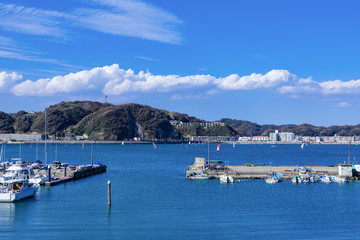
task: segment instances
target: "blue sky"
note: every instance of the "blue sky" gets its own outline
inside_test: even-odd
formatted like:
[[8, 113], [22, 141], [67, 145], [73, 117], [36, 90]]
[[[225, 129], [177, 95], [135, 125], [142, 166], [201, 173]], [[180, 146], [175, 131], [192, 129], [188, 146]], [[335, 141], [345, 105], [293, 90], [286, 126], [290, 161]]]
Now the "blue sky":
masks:
[[135, 103], [146, 104], [154, 107], [188, 114], [206, 120], [212, 121], [227, 117], [264, 124], [297, 124], [308, 123], [320, 126], [360, 124], [360, 59], [359, 28], [360, 18], [358, 1], [292, 1], [252, 0], [246, 1], [234, 0], [224, 1], [210, 0], [182, 1], [86, 0], [63, 0], [59, 1], [37, 0], [5, 0], [0, 2], [0, 111], [12, 113], [20, 110], [41, 111], [47, 106], [63, 101], [86, 100], [103, 102], [106, 95], [112, 104]]

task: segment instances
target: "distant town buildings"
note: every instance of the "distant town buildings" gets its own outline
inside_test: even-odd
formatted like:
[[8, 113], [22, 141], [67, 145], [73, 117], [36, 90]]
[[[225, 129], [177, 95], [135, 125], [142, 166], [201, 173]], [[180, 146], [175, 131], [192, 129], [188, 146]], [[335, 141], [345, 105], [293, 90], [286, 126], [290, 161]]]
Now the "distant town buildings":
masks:
[[352, 142], [358, 140], [358, 139], [353, 136], [340, 136], [334, 135], [336, 136], [328, 136], [330, 137], [326, 136], [322, 137], [324, 142]]
[[84, 136], [78, 135], [74, 137], [76, 138], [75, 139], [79, 141], [82, 140], [84, 140]]
[[42, 135], [40, 134], [34, 133], [32, 134], [0, 134], [0, 139], [2, 142], [13, 141], [41, 141], [42, 139]]
[[221, 126], [225, 126], [225, 123], [219, 122], [206, 122], [204, 123], [200, 123], [200, 126], [204, 127], [208, 127]]
[[[279, 142], [284, 143], [302, 143], [300, 142], [309, 143], [335, 143], [346, 144], [350, 142], [356, 144], [360, 144], [360, 136], [336, 136], [338, 135], [330, 136], [297, 136], [291, 132], [280, 132], [276, 129], [275, 132], [269, 134], [269, 136], [243, 136], [236, 138], [233, 136], [193, 136], [185, 141], [202, 142], [208, 142], [210, 138], [210, 142], [221, 142], [236, 141], [246, 143], [246, 142], [273, 143]], [[43, 135], [36, 133], [30, 134], [0, 134], [0, 142], [34, 142], [43, 140]], [[78, 135], [74, 136], [71, 132], [66, 132], [64, 136], [63, 140], [68, 141], [76, 139], [77, 140], [84, 140], [89, 138], [86, 134], [82, 135]], [[104, 140], [104, 133], [94, 133], [92, 138], [98, 140]], [[211, 123], [202, 123], [206, 126], [216, 126], [221, 123], [213, 122]], [[136, 141], [142, 141], [142, 138], [138, 137], [134, 137], [133, 140]]]
[[238, 141], [241, 142], [248, 142], [252, 140], [252, 137], [239, 137]]
[[191, 136], [191, 141], [198, 142], [205, 142], [209, 141], [210, 138], [210, 142], [220, 142], [229, 141], [230, 138], [226, 136], [193, 136], [192, 138]]
[[321, 142], [321, 138], [317, 136], [304, 136], [302, 137], [298, 137], [298, 140], [304, 142], [315, 142], [319, 143]]
[[252, 141], [257, 142], [267, 142], [269, 138], [266, 136], [253, 136], [252, 139]]
[[179, 121], [175, 120], [170, 120], [170, 124], [173, 125], [178, 125], [179, 123]]
[[238, 138], [239, 143], [240, 142], [270, 142], [277, 143], [275, 142], [294, 143], [298, 142], [315, 143], [347, 143], [351, 142], [360, 144], [360, 137], [354, 136], [336, 136], [338, 135], [332, 136], [296, 136], [294, 133], [290, 132], [280, 132], [276, 129], [275, 132], [269, 134], [269, 137], [265, 136], [242, 136]]
[[275, 133], [270, 133], [269, 136], [269, 140], [273, 142], [279, 141], [284, 142], [290, 142], [295, 140], [295, 134], [291, 132], [283, 132], [279, 133], [278, 130], [275, 130]]
[[[186, 127], [195, 126], [208, 127], [221, 126], [225, 126], [225, 123], [219, 122], [206, 122], [202, 123], [196, 122], [180, 122], [177, 126], [178, 128], [182, 128]], [[175, 122], [172, 122], [170, 123], [174, 125]]]

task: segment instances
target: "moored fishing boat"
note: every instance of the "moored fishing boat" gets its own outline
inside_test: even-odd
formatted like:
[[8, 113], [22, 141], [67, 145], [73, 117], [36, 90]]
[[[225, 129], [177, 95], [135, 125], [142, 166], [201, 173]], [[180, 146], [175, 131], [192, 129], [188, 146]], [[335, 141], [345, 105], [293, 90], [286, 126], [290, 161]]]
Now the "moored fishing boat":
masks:
[[234, 181], [233, 177], [230, 176], [226, 174], [224, 174], [220, 176], [220, 182], [223, 183], [234, 183]]
[[317, 174], [311, 175], [309, 172], [309, 182], [312, 183], [318, 182], [320, 179], [318, 175]]
[[322, 175], [324, 176], [320, 176], [320, 181], [326, 183], [331, 183], [332, 181], [330, 176], [328, 175]]
[[265, 179], [266, 183], [273, 184], [273, 183], [277, 183], [281, 181], [282, 181], [282, 174], [277, 174], [274, 172], [272, 172], [269, 177]]
[[191, 173], [190, 176], [187, 177], [190, 179], [195, 179], [200, 180], [207, 179], [211, 179], [214, 177], [212, 176], [207, 174], [202, 170], [200, 174], [197, 174], [194, 172]]
[[303, 179], [301, 175], [300, 176], [299, 174], [295, 176], [292, 180], [292, 181], [294, 184], [298, 183], [302, 183]]
[[347, 177], [343, 178], [343, 177], [332, 176], [330, 177], [332, 182], [339, 182], [337, 183], [349, 182], [350, 179]]
[[278, 174], [274, 171], [272, 171], [272, 166], [270, 161], [270, 172], [269, 176], [265, 179], [266, 183], [271, 184], [277, 183], [281, 181], [282, 181], [282, 174]]

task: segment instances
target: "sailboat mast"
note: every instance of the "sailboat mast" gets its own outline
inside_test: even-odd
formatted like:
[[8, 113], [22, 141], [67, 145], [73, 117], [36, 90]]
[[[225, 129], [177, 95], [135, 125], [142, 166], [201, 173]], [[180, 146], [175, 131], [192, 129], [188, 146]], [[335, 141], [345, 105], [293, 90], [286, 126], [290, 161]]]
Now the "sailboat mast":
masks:
[[55, 139], [56, 143], [55, 150], [55, 161], [57, 161], [57, 137], [55, 133]]
[[45, 139], [45, 165], [47, 165], [47, 113], [45, 108], [45, 137], [44, 135]]
[[35, 161], [39, 160], [38, 159], [38, 143], [36, 140], [36, 157]]
[[94, 141], [92, 141], [91, 146], [91, 166], [93, 166], [93, 147]]
[[350, 146], [351, 141], [349, 141], [349, 151], [348, 164], [350, 164], [351, 160]]
[[208, 135], [208, 167], [210, 167], [210, 138]]
[[0, 158], [0, 164], [2, 162], [3, 158], [3, 152], [4, 144], [2, 140], [2, 144], [1, 147], [2, 145], [1, 149]]

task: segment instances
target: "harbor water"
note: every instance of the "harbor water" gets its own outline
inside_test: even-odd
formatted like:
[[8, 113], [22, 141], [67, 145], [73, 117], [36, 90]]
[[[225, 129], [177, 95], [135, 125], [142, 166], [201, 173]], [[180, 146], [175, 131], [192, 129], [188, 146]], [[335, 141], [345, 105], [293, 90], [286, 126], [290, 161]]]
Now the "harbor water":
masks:
[[[360, 180], [341, 184], [337, 183], [293, 184], [288, 180], [272, 185], [266, 184], [264, 180], [243, 180], [230, 184], [220, 184], [219, 179], [207, 180], [193, 180], [185, 179], [185, 166], [193, 164], [195, 157], [208, 157], [208, 144], [158, 144], [155, 150], [152, 144], [118, 144], [110, 145], [94, 144], [94, 163], [100, 162], [107, 165], [107, 172], [101, 174], [51, 187], [41, 186], [35, 198], [29, 199], [16, 203], [0, 203], [0, 239], [123, 239], [290, 239], [359, 239], [360, 222], [356, 219], [360, 214]], [[348, 145], [309, 145], [301, 149], [299, 145], [230, 145], [222, 144], [219, 153], [213, 152], [217, 149], [215, 144], [210, 144], [210, 159], [224, 161], [229, 165], [242, 165], [246, 163], [262, 163], [276, 165], [308, 166], [313, 165], [336, 165], [348, 160]], [[71, 164], [90, 164], [91, 155], [91, 146], [78, 144], [72, 145], [63, 145], [59, 144], [56, 149], [55, 145], [48, 146], [48, 162], [57, 160]], [[17, 145], [6, 145], [6, 159], [21, 157], [25, 161], [36, 161], [36, 144], [26, 144], [21, 146]], [[360, 145], [351, 145], [351, 161], [354, 156], [360, 160]], [[111, 180], [112, 206], [107, 207], [107, 183]], [[38, 145], [38, 159], [44, 162], [44, 147]]]

